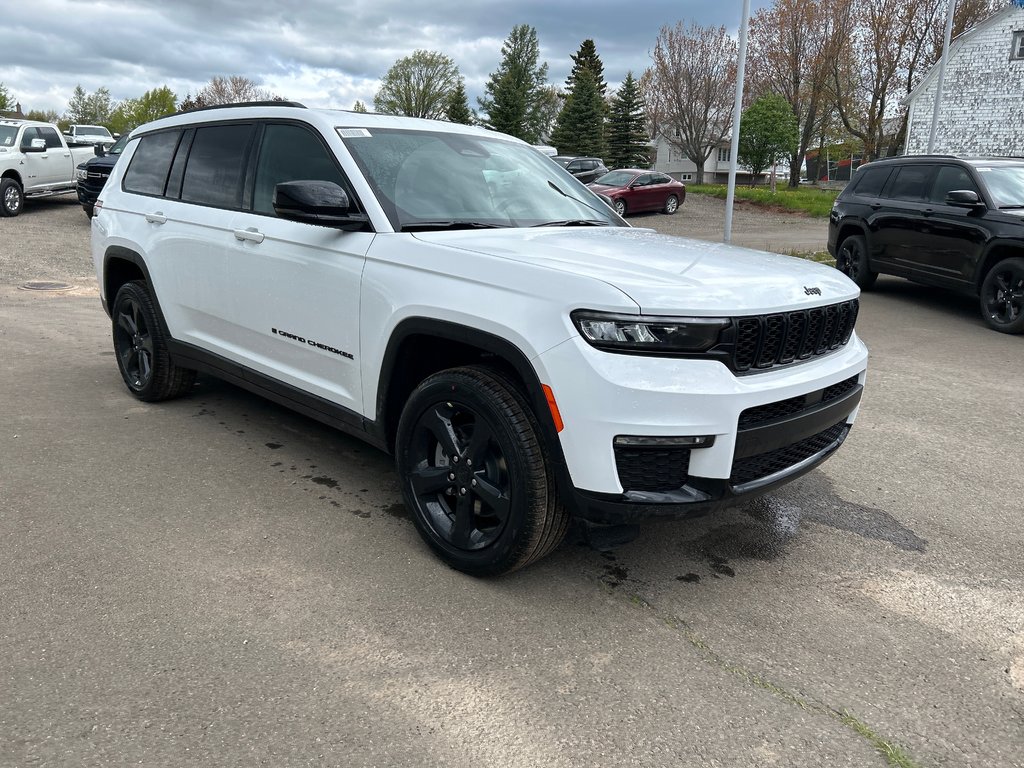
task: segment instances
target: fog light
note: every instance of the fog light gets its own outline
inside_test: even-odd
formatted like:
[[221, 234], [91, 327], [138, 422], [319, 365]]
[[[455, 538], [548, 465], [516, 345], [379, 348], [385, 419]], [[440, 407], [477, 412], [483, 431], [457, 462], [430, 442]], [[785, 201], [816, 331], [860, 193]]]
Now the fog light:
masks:
[[714, 443], [715, 435], [704, 435], [702, 436], [616, 436], [613, 441], [615, 446], [652, 447], [680, 447], [703, 448], [711, 447]]

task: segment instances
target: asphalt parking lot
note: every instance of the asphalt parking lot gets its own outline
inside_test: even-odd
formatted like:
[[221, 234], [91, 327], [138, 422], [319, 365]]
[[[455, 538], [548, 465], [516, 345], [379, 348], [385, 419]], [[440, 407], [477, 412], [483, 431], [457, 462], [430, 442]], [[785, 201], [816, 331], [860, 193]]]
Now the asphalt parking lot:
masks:
[[[157, 406], [135, 402], [120, 381], [91, 271], [86, 217], [72, 199], [32, 203], [21, 217], [0, 223], [0, 766], [216, 765], [221, 766], [1024, 766], [1024, 477], [1020, 456], [1024, 340], [984, 328], [973, 300], [885, 278], [863, 300], [858, 330], [873, 352], [860, 418], [843, 449], [821, 468], [757, 503], [695, 521], [652, 524], [632, 543], [602, 554], [571, 538], [549, 558], [507, 578], [481, 582], [446, 569], [422, 545], [402, 505], [390, 459], [359, 442], [223, 383], [204, 377], [192, 396]], [[633, 224], [703, 232], [691, 199], [679, 216], [638, 216]], [[37, 294], [17, 287], [29, 279], [67, 281], [73, 290]], [[767, 225], [737, 222], [737, 241], [761, 236]], [[782, 230], [813, 225], [780, 215], [772, 226]]]

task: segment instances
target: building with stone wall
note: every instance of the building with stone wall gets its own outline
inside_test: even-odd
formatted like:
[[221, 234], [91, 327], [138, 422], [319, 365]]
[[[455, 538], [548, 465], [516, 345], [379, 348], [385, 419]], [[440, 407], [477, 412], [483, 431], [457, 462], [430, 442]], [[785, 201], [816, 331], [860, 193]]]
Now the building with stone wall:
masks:
[[[939, 115], [934, 152], [938, 154], [1024, 156], [1024, 8], [1014, 3], [958, 37], [951, 43]], [[909, 109], [906, 154], [927, 153], [932, 121], [939, 67], [937, 63], [905, 100]]]

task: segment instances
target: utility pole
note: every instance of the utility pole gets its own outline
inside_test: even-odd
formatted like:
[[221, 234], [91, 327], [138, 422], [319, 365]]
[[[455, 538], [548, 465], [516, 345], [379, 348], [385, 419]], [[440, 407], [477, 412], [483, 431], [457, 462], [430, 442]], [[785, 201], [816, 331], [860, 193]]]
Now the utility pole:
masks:
[[738, 162], [739, 131], [742, 113], [742, 105], [744, 89], [745, 65], [750, 9], [750, 0], [743, 0], [739, 42], [736, 93], [733, 115], [733, 124], [731, 142], [730, 167], [728, 180], [725, 219], [724, 240], [727, 244], [731, 242], [733, 213]]
[[939, 116], [944, 84], [945, 72], [951, 39], [951, 35], [956, 3], [956, 0], [947, 0], [947, 15], [945, 27], [943, 48], [939, 64], [939, 69], [937, 85], [934, 100], [932, 120], [927, 150], [928, 155], [934, 152]]

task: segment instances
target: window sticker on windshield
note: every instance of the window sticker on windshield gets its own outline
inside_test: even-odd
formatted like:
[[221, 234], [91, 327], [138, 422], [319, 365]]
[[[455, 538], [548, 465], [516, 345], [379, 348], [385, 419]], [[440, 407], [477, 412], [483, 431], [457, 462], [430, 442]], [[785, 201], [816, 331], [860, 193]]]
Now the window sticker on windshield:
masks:
[[337, 130], [340, 136], [344, 138], [371, 137], [371, 133], [367, 130], [362, 128], [338, 128]]

